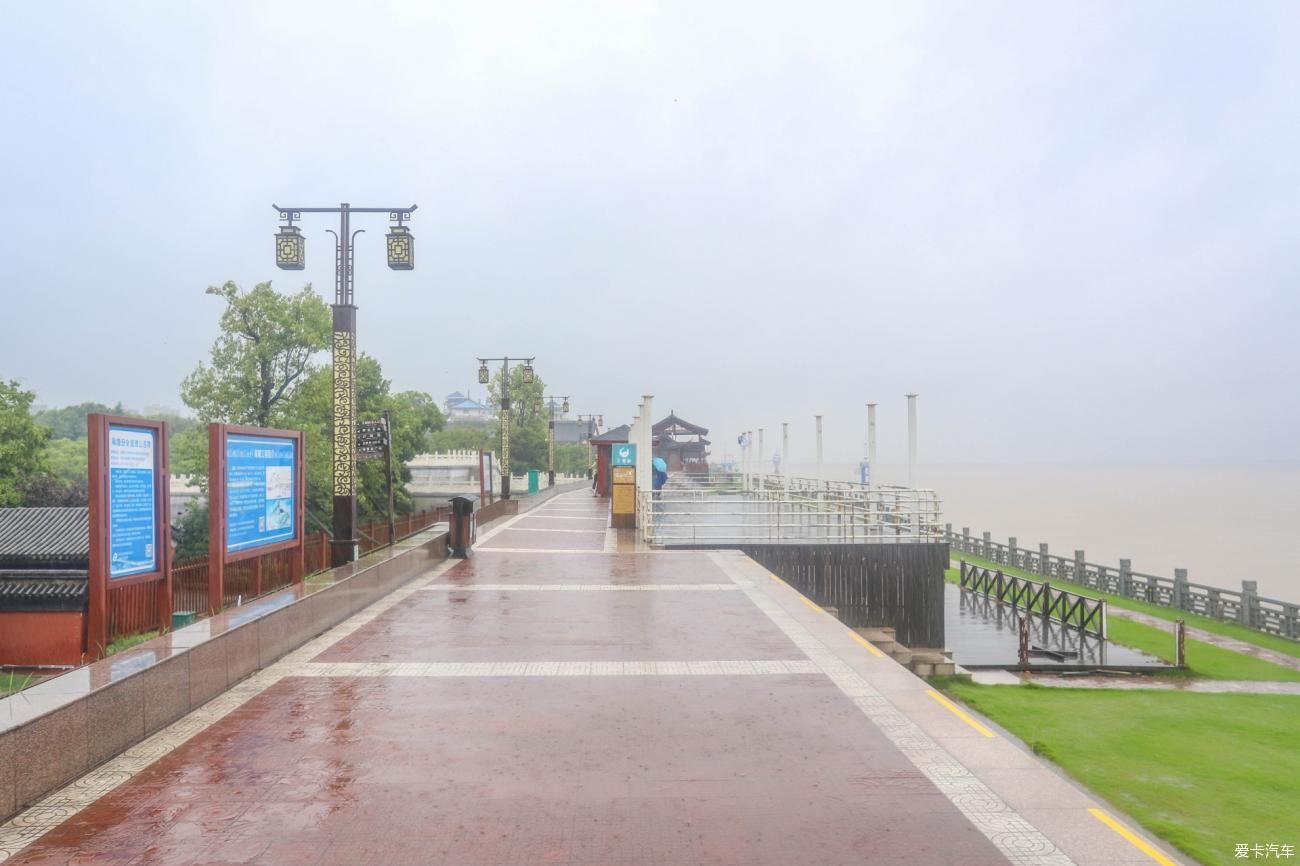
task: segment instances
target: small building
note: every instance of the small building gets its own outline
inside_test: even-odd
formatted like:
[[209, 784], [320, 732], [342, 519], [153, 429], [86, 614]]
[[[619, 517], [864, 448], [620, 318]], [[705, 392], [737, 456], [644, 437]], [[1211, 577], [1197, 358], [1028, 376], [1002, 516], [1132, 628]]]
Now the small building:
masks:
[[664, 460], [670, 472], [680, 472], [708, 475], [708, 461], [710, 440], [706, 438], [708, 429], [684, 420], [671, 413], [652, 427], [654, 456]]
[[443, 409], [446, 420], [447, 426], [484, 426], [492, 422], [496, 414], [491, 407], [479, 402], [456, 390], [444, 399]]
[[89, 556], [88, 508], [44, 508], [0, 508], [0, 666], [37, 669], [78, 666], [84, 658]]
[[612, 445], [627, 443], [630, 430], [629, 425], [622, 425], [594, 436], [589, 440], [596, 451], [595, 488], [599, 496], [608, 498], [611, 494], [610, 468], [611, 456]]

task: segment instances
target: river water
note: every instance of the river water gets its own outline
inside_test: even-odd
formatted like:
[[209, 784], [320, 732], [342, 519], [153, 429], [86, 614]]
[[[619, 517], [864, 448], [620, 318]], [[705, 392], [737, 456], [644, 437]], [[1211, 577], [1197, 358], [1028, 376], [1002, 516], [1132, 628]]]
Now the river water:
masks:
[[[1239, 590], [1243, 579], [1255, 579], [1261, 596], [1300, 602], [1300, 567], [1295, 563], [1300, 546], [1300, 465], [1183, 466], [1086, 465], [920, 465], [918, 485], [934, 489], [943, 502], [944, 522], [952, 522], [955, 532], [967, 525], [975, 536], [987, 530], [1000, 543], [1015, 535], [1020, 546], [1034, 548], [1042, 541], [1057, 555], [1072, 556], [1075, 549], [1085, 550], [1089, 562], [1117, 566], [1120, 557], [1131, 558], [1134, 571], [1172, 577], [1174, 567], [1187, 568], [1192, 582]], [[875, 473], [878, 483], [907, 484], [907, 466], [882, 464]], [[857, 480], [857, 464], [827, 464], [823, 470], [827, 479]], [[815, 465], [793, 464], [791, 474], [813, 477]]]

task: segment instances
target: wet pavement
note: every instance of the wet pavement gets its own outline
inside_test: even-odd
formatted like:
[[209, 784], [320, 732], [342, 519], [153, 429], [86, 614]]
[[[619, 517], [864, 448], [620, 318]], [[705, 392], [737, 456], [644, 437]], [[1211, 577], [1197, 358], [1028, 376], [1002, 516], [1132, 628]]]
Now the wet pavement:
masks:
[[[949, 583], [945, 587], [945, 640], [955, 662], [969, 669], [1018, 667], [1018, 622], [1021, 612], [994, 599]], [[1103, 666], [1155, 671], [1171, 668], [1168, 664], [1149, 654], [1065, 627], [1061, 623], [1031, 617], [1031, 646], [1060, 652], [1060, 659], [1040, 652], [1032, 655], [1031, 664], [1034, 669]]]
[[[973, 675], [973, 682], [989, 685], [1018, 685], [1025, 683], [1051, 687], [1097, 689], [1137, 689], [1199, 693], [1222, 693], [1300, 696], [1300, 682], [1245, 681], [1225, 680], [1187, 679], [1141, 675], [1109, 675], [1093, 674], [1065, 675], [1036, 673], [1022, 674], [977, 671]], [[990, 672], [1001, 676], [989, 676]]]
[[278, 864], [602, 864], [936, 864], [1046, 866], [1152, 863], [1152, 859], [1097, 818], [1099, 803], [993, 727], [952, 703], [738, 552], [602, 552], [620, 547], [606, 532], [533, 531], [602, 513], [586, 491], [562, 496], [485, 534], [475, 559], [444, 563], [0, 827], [0, 858], [15, 864], [273, 863]]

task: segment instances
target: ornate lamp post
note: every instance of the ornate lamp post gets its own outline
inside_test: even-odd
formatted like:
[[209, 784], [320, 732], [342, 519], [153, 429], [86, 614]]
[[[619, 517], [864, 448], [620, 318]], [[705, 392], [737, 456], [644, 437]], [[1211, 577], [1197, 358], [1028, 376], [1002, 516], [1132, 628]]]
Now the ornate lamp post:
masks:
[[[478, 380], [480, 384], [489, 384], [490, 378], [487, 362], [502, 361], [502, 391], [500, 401], [501, 419], [500, 423], [501, 451], [500, 457], [503, 470], [501, 495], [503, 500], [510, 500], [510, 425], [511, 403], [509, 394], [511, 357], [479, 358]], [[532, 364], [535, 357], [513, 359], [517, 363], [524, 363], [524, 381], [531, 382], [534, 376]]]
[[587, 424], [584, 440], [588, 446], [588, 466], [591, 467], [594, 462], [594, 446], [591, 440], [600, 427], [603, 427], [603, 415], [588, 415], [580, 414], [576, 417], [580, 422], [584, 422]]
[[337, 207], [283, 207], [273, 204], [283, 222], [276, 235], [276, 265], [285, 270], [302, 270], [305, 266], [305, 240], [295, 223], [305, 213], [339, 214], [339, 231], [329, 230], [336, 240], [336, 287], [333, 311], [332, 360], [333, 366], [332, 461], [333, 514], [331, 564], [338, 567], [357, 558], [356, 518], [356, 394], [355, 371], [356, 349], [356, 308], [353, 302], [353, 256], [355, 236], [365, 230], [351, 231], [351, 215], [355, 213], [387, 213], [392, 224], [387, 237], [388, 266], [395, 270], [413, 270], [413, 237], [405, 224], [417, 206], [385, 208], [357, 208], [344, 203]]
[[548, 487], [554, 487], [556, 474], [555, 469], [556, 440], [555, 431], [555, 417], [556, 401], [562, 401], [561, 412], [567, 414], [570, 408], [568, 395], [561, 397], [544, 397], [548, 407]]

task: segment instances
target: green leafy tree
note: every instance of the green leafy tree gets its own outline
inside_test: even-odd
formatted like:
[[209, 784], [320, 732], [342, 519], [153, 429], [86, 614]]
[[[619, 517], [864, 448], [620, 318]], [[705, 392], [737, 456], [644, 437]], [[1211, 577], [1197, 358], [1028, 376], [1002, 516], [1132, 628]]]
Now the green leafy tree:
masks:
[[590, 453], [587, 445], [576, 443], [566, 443], [557, 445], [556, 458], [556, 472], [562, 474], [576, 476], [586, 476], [591, 464]]
[[16, 507], [24, 504], [23, 484], [31, 481], [32, 476], [47, 474], [45, 447], [50, 434], [49, 429], [37, 423], [30, 413], [35, 393], [23, 390], [18, 381], [0, 381], [0, 507]]
[[88, 442], [84, 435], [79, 438], [54, 438], [48, 442], [45, 451], [46, 465], [53, 476], [64, 483], [72, 485], [78, 484], [85, 485], [87, 481]]
[[[357, 420], [378, 420], [386, 408], [393, 414], [394, 497], [398, 512], [407, 513], [411, 510], [411, 499], [404, 486], [411, 477], [404, 464], [416, 455], [431, 432], [441, 429], [445, 419], [431, 396], [420, 392], [409, 391], [393, 394], [377, 359], [363, 354], [356, 360]], [[332, 367], [326, 366], [313, 372], [296, 391], [277, 423], [290, 429], [303, 430], [306, 435], [308, 508], [321, 521], [327, 523], [332, 509]], [[360, 461], [358, 468], [358, 512], [361, 519], [372, 519], [387, 516], [388, 504], [383, 459]]]
[[68, 440], [85, 439], [87, 435], [87, 415], [94, 413], [121, 415], [127, 414], [119, 402], [115, 407], [93, 401], [63, 407], [39, 410], [33, 415], [37, 423], [50, 428], [52, 438], [56, 440]]
[[426, 435], [421, 445], [422, 452], [441, 452], [459, 450], [477, 450], [496, 451], [499, 445], [499, 436], [495, 425], [446, 427]]
[[202, 364], [182, 382], [181, 397], [203, 423], [216, 421], [271, 427], [280, 407], [293, 398], [295, 392], [315, 369], [316, 356], [328, 347], [331, 329], [329, 307], [308, 285], [295, 295], [280, 294], [267, 282], [258, 284], [250, 291], [241, 293], [235, 283], [231, 282], [207, 289], [207, 293], [223, 298], [227, 304], [220, 321], [220, 334], [211, 348], [211, 364]]
[[[521, 475], [530, 469], [545, 470], [548, 464], [547, 411], [544, 403], [545, 381], [534, 373], [530, 382], [522, 366], [511, 368], [510, 388], [511, 412], [511, 443], [510, 470], [512, 475]], [[489, 387], [489, 404], [500, 411], [502, 374], [498, 369]], [[494, 449], [499, 450], [499, 422], [494, 427]]]

